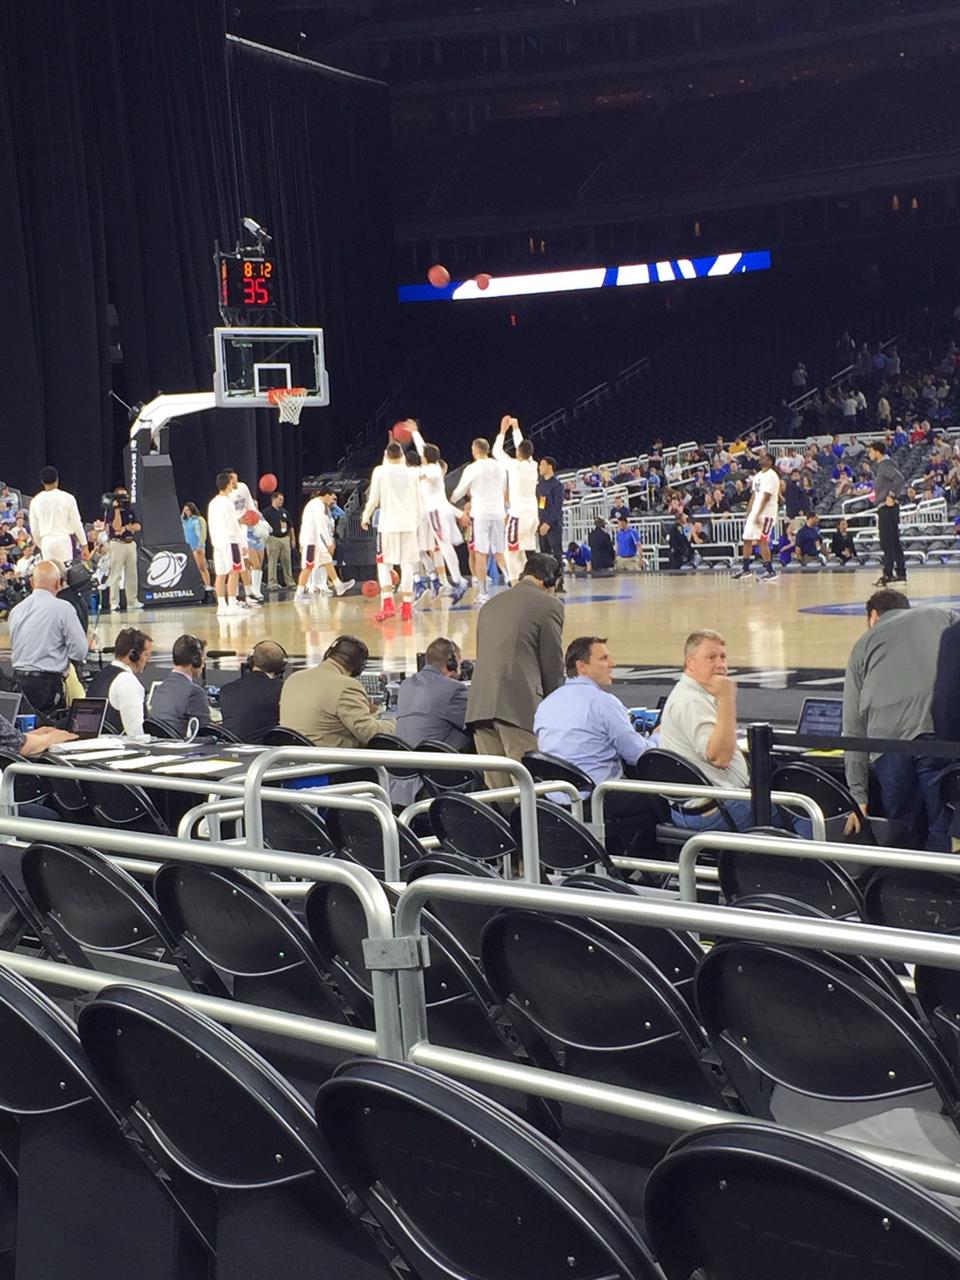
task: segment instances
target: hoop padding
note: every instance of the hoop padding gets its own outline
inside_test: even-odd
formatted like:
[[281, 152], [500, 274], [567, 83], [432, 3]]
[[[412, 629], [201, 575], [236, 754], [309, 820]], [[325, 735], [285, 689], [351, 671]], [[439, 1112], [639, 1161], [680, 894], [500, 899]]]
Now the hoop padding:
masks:
[[271, 405], [278, 409], [280, 422], [299, 423], [302, 409], [308, 394], [307, 388], [302, 387], [280, 387], [268, 389], [267, 398]]

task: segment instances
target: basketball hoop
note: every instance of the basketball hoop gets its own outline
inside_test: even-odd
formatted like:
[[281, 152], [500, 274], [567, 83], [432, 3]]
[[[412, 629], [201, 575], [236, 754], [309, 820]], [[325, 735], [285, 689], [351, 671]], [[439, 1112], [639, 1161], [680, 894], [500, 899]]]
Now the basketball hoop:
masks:
[[267, 399], [271, 406], [278, 409], [280, 422], [299, 423], [302, 409], [308, 394], [307, 388], [301, 387], [277, 387], [267, 390]]

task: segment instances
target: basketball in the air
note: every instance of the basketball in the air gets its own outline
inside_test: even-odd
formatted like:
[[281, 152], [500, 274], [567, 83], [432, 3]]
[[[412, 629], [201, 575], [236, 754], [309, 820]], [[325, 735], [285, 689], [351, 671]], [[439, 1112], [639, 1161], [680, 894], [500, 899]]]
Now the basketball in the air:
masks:
[[260, 521], [261, 517], [259, 511], [255, 510], [246, 510], [240, 518], [241, 523], [252, 528], [256, 526]]
[[476, 285], [481, 291], [488, 289], [491, 282], [491, 276], [486, 273], [479, 273], [475, 278]]
[[375, 580], [366, 580], [363, 584], [361, 590], [363, 596], [370, 598], [378, 596], [380, 591], [379, 583]]
[[278, 480], [275, 474], [271, 473], [266, 473], [259, 478], [259, 489], [261, 493], [267, 494], [271, 494], [275, 492], [278, 486]]
[[409, 422], [405, 420], [396, 422], [391, 429], [391, 434], [393, 441], [402, 445], [408, 444], [412, 438], [412, 431]]
[[448, 270], [442, 264], [434, 264], [428, 269], [427, 276], [429, 283], [437, 288], [442, 288], [447, 286], [450, 282], [451, 277]]

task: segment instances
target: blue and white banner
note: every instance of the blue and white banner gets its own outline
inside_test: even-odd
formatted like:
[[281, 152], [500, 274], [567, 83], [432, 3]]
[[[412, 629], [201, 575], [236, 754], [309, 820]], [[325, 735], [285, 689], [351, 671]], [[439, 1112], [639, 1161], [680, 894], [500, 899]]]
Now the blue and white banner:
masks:
[[490, 299], [672, 282], [704, 278], [720, 277], [771, 269], [771, 254], [768, 249], [638, 264], [574, 269], [509, 276], [490, 276], [487, 288], [481, 288], [475, 279], [452, 282], [439, 288], [429, 284], [403, 285], [398, 288], [399, 301], [404, 302], [486, 300]]

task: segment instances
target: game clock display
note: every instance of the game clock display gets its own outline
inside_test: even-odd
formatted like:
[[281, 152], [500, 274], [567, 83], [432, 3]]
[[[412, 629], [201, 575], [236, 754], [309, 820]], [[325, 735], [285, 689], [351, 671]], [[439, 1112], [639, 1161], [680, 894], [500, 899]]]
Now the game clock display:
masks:
[[275, 263], [269, 259], [248, 259], [224, 257], [220, 259], [220, 302], [223, 307], [246, 310], [262, 310], [274, 307]]

